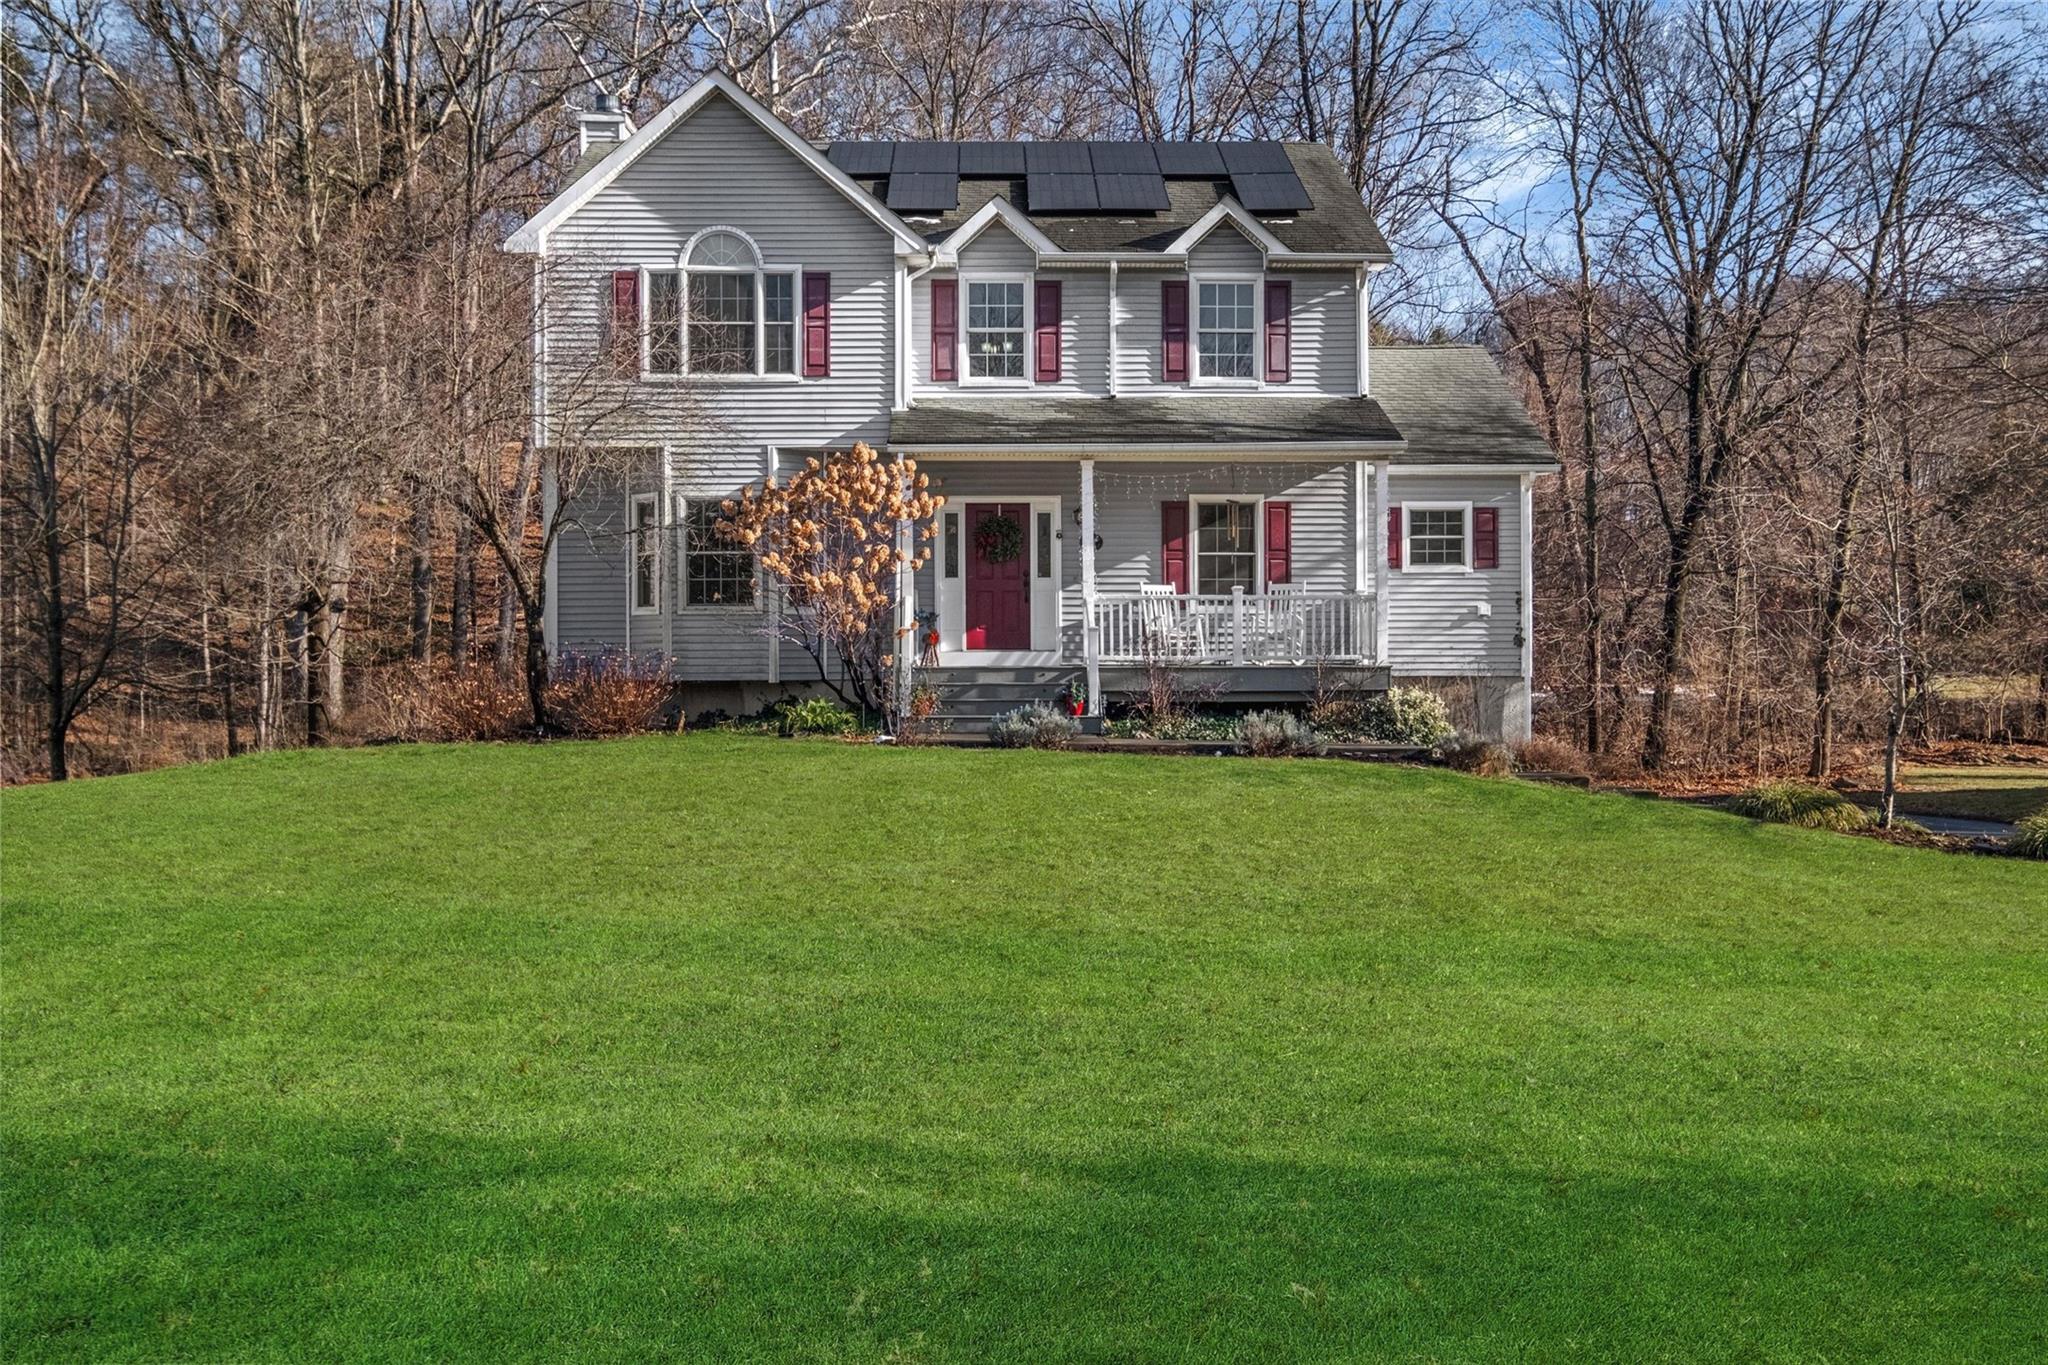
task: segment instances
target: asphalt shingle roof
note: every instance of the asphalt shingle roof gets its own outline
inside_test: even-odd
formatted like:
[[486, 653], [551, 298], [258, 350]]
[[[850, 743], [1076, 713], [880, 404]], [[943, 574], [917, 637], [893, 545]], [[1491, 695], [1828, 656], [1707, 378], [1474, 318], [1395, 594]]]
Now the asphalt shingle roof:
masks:
[[[1025, 212], [1030, 221], [1065, 251], [1161, 251], [1232, 191], [1232, 181], [1225, 175], [1210, 179], [1166, 179], [1167, 208], [1154, 212], [1099, 212], [1059, 214], [1031, 213], [1026, 178], [961, 180], [956, 207], [929, 220], [923, 215], [912, 223], [934, 243], [941, 241], [993, 198], [1002, 197]], [[1255, 215], [1290, 251], [1391, 257], [1390, 248], [1330, 148], [1320, 143], [1280, 143], [1313, 204], [1310, 208], [1277, 215]], [[886, 195], [887, 179], [856, 176], [855, 181], [879, 200]]]
[[1482, 347], [1467, 345], [1407, 346], [1375, 345], [1370, 352], [1372, 392], [1409, 444], [1397, 462], [1428, 464], [1555, 464], [1555, 456], [1492, 356]]
[[1053, 450], [1094, 445], [1254, 449], [1262, 445], [1372, 443], [1406, 439], [1406, 449], [1390, 456], [1396, 463], [1488, 466], [1553, 464], [1553, 455], [1490, 355], [1477, 346], [1373, 347], [1373, 398], [1221, 394], [1162, 397], [1000, 397], [920, 398], [916, 407], [892, 414], [890, 444], [895, 447]]
[[891, 446], [1057, 448], [1100, 444], [1180, 447], [1241, 446], [1282, 443], [1341, 443], [1386, 442], [1399, 439], [1393, 425], [1372, 399], [1221, 395], [1214, 397], [1019, 397], [938, 399], [920, 398], [916, 407], [891, 414]]

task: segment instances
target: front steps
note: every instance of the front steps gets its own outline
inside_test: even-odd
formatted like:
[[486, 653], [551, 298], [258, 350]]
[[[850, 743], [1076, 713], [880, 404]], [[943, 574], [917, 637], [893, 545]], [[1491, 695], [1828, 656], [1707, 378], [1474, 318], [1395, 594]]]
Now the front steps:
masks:
[[1080, 667], [1047, 665], [1013, 668], [958, 667], [923, 668], [917, 671], [916, 683], [935, 689], [940, 700], [932, 722], [942, 732], [957, 734], [985, 733], [989, 721], [1001, 714], [1037, 702], [1054, 704], [1067, 686], [1082, 676]]

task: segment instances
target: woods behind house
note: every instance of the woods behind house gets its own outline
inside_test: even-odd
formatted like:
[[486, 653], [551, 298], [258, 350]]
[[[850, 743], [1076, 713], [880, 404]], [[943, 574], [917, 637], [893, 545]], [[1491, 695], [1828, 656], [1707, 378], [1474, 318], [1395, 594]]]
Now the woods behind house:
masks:
[[[606, 91], [642, 120], [706, 69], [718, 68], [814, 138], [1245, 137], [1328, 141], [1397, 251], [1375, 294], [1376, 343], [1476, 336], [1498, 353], [1565, 466], [1537, 487], [1538, 729], [1646, 766], [1791, 767], [1826, 776], [1855, 744], [1958, 733], [2048, 739], [2048, 30], [2035, 9], [1974, 0], [1887, 4], [1821, 0], [1353, 0], [1344, 4], [1127, 0], [737, 0], [685, 5], [26, 0], [10, 9], [4, 45], [4, 589], [0, 731], [8, 776], [100, 772], [252, 748], [412, 733], [436, 695], [507, 689], [534, 721], [548, 716], [544, 551], [569, 522], [542, 495], [614, 473], [597, 443], [534, 446], [530, 424], [535, 271], [497, 245], [564, 181], [577, 153], [571, 109]], [[597, 426], [606, 384], [549, 399]]]

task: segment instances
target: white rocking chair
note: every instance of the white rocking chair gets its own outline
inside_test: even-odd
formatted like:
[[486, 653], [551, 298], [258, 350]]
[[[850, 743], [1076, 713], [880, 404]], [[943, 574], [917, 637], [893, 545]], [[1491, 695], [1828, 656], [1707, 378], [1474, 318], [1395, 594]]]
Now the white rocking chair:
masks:
[[1198, 658], [1203, 656], [1205, 643], [1202, 622], [1198, 614], [1188, 610], [1188, 605], [1171, 584], [1143, 584], [1140, 588], [1141, 629], [1144, 648], [1148, 655], [1169, 659]]

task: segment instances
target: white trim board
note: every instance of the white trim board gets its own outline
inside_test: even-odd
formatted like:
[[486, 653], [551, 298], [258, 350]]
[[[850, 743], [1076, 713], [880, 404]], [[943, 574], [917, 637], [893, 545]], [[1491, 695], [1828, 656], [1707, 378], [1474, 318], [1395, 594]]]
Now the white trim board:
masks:
[[992, 223], [999, 221], [1041, 257], [1063, 255], [1062, 250], [1007, 199], [998, 197], [990, 200], [937, 245], [942, 264], [957, 263], [959, 253], [976, 239]]
[[900, 217], [885, 207], [819, 152], [721, 72], [713, 72], [700, 80], [550, 202], [506, 239], [503, 250], [513, 253], [545, 254], [547, 234], [584, 206], [679, 123], [715, 94], [725, 97], [896, 239], [899, 250], [923, 255], [930, 245]]

